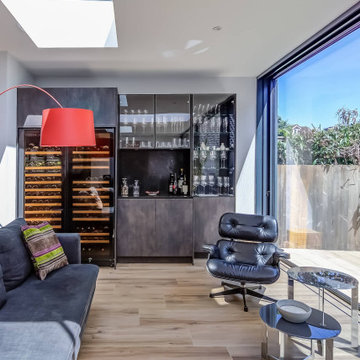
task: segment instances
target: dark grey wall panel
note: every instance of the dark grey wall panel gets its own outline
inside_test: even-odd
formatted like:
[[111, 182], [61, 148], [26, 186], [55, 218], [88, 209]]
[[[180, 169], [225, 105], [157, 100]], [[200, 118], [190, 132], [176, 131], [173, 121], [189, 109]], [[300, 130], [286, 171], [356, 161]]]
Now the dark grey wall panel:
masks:
[[[94, 113], [95, 126], [102, 127], [116, 127], [118, 119], [118, 97], [116, 88], [46, 88], [45, 90], [55, 97], [64, 107], [67, 107], [91, 109]], [[41, 115], [43, 109], [57, 107], [57, 104], [48, 96], [37, 89], [29, 88], [18, 88], [17, 105], [17, 111], [18, 127], [23, 127], [27, 115]]]
[[152, 256], [174, 256], [193, 257], [193, 243], [192, 239], [193, 235], [193, 199], [156, 199], [156, 252]]
[[155, 256], [158, 246], [155, 231], [155, 199], [128, 199], [124, 198], [118, 200], [117, 219], [117, 256], [120, 257], [127, 256], [131, 257], [150, 256]]
[[235, 197], [199, 197], [194, 199], [194, 249], [195, 253], [203, 253], [202, 245], [207, 244], [215, 244], [220, 238], [218, 231], [218, 225], [220, 217], [227, 212], [235, 212]]

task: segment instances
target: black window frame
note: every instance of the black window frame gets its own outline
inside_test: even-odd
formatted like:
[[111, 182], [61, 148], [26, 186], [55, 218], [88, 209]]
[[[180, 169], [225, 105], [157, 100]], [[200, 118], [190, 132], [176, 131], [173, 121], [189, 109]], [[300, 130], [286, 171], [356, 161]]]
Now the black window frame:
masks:
[[264, 72], [257, 77], [257, 103], [256, 154], [255, 159], [256, 163], [255, 184], [256, 191], [255, 204], [256, 213], [260, 214], [276, 216], [277, 180], [277, 169], [276, 171], [277, 160], [277, 80], [280, 76], [336, 42], [360, 27], [360, 1], [345, 12], [287, 55], [281, 59]]

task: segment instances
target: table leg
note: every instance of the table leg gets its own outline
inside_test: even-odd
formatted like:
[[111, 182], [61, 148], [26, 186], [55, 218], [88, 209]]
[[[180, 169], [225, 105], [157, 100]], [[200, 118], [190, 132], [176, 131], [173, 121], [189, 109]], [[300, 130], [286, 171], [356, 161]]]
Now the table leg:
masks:
[[289, 277], [288, 278], [288, 299], [294, 299], [294, 280]]
[[326, 360], [333, 360], [333, 339], [327, 339], [326, 342], [325, 359]]
[[279, 360], [285, 360], [285, 356], [286, 338], [286, 334], [282, 332], [279, 331], [279, 343], [280, 349], [279, 356]]
[[261, 349], [261, 358], [263, 359], [267, 359], [268, 357], [268, 329], [266, 324], [264, 324], [263, 339], [262, 338]]
[[352, 289], [351, 298], [351, 346], [355, 348], [359, 347], [358, 346], [358, 286], [356, 286], [356, 287]]

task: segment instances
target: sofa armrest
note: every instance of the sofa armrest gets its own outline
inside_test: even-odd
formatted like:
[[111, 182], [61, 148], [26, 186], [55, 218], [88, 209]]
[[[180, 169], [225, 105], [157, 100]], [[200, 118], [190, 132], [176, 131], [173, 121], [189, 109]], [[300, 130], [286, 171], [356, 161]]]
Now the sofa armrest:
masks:
[[285, 252], [283, 249], [278, 248], [274, 254], [273, 255], [274, 263], [277, 264], [279, 263], [281, 259], [290, 259], [290, 254]]
[[58, 233], [56, 234], [61, 244], [68, 259], [69, 264], [80, 264], [81, 262], [81, 250], [80, 235], [77, 233]]
[[210, 244], [206, 244], [201, 247], [205, 250], [205, 251], [209, 253], [209, 258], [219, 258], [219, 249], [217, 245]]

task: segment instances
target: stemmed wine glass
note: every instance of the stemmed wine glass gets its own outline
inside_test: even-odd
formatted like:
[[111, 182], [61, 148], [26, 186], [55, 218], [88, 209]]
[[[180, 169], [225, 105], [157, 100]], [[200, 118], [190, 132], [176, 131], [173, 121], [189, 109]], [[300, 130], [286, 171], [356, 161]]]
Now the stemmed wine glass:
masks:
[[208, 177], [209, 193], [211, 196], [214, 192], [215, 179], [214, 175], [209, 175]]
[[199, 186], [200, 192], [199, 190], [199, 195], [205, 195], [206, 193], [207, 180], [207, 176], [205, 175], [201, 175], [200, 182], [200, 188]]
[[224, 177], [224, 195], [228, 195], [231, 193], [229, 192], [230, 184], [229, 177]]
[[200, 149], [200, 162], [203, 166], [205, 164], [207, 157], [207, 150], [205, 149]]
[[216, 165], [214, 164], [216, 164], [215, 159], [216, 161], [216, 148], [214, 145], [213, 147], [210, 151], [209, 155], [210, 165], [210, 169], [216, 169]]
[[217, 184], [218, 194], [221, 195], [222, 195], [223, 182], [223, 178], [220, 176], [218, 176], [217, 179]]
[[226, 169], [226, 166], [227, 154], [226, 150], [221, 150], [220, 155], [220, 161], [221, 159], [220, 168], [222, 169]]

